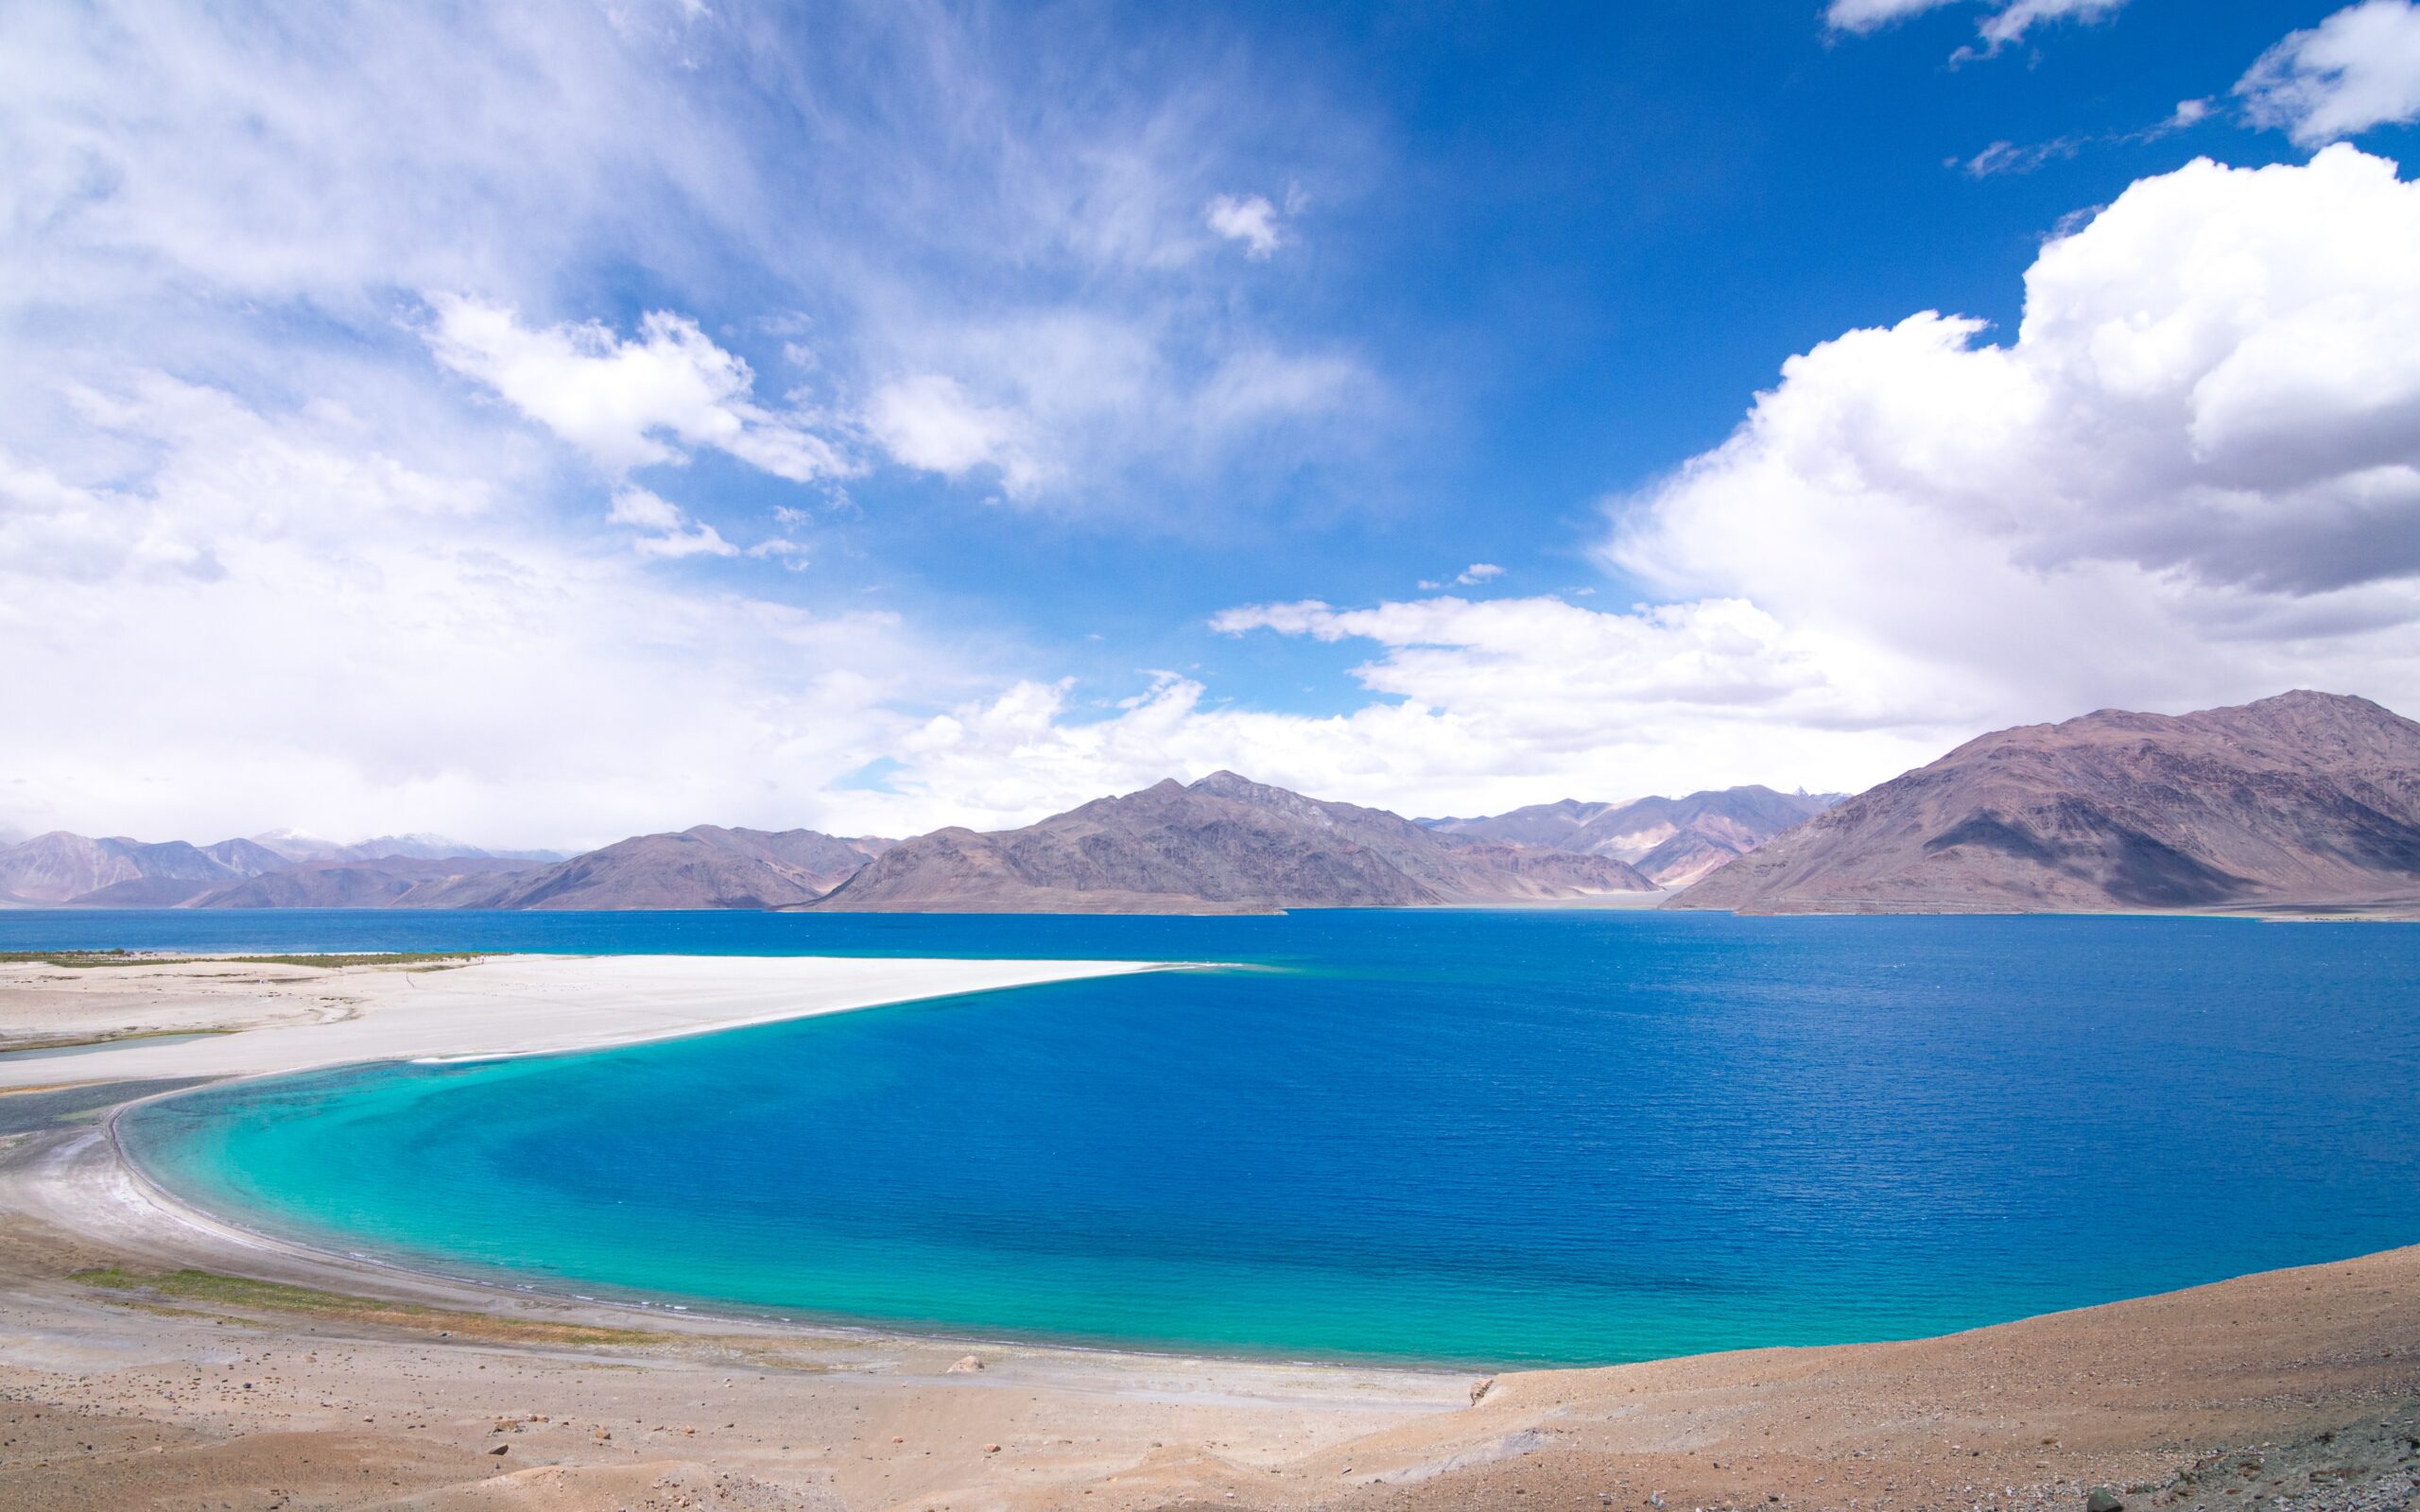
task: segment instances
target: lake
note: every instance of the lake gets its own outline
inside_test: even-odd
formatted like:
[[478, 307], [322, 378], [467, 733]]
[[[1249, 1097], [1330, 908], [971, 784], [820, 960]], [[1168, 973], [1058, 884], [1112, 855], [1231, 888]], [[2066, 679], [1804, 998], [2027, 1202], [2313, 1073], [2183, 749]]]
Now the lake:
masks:
[[0, 948], [431, 949], [1161, 958], [1229, 964], [889, 1007], [620, 1050], [474, 1065], [363, 1067], [197, 1091], [140, 1109], [124, 1125], [140, 1163], [202, 1206], [269, 1232], [510, 1283], [894, 1326], [1166, 1349], [1483, 1366], [1604, 1363], [1714, 1349], [1916, 1336], [2420, 1241], [2420, 931], [2406, 926], [2124, 918], [1737, 919], [1724, 915], [1568, 911], [1340, 912], [1214, 919], [687, 914], [182, 913], [0, 914]]

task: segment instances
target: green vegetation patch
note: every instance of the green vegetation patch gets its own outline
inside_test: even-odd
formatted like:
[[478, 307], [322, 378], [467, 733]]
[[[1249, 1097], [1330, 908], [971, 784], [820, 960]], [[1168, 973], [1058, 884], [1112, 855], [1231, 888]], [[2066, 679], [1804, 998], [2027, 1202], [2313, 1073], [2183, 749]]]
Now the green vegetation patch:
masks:
[[483, 1341], [578, 1345], [638, 1346], [663, 1342], [666, 1336], [653, 1332], [509, 1318], [342, 1294], [188, 1268], [145, 1275], [113, 1265], [72, 1272], [69, 1279], [101, 1289], [210, 1305], [300, 1314], [433, 1332]]

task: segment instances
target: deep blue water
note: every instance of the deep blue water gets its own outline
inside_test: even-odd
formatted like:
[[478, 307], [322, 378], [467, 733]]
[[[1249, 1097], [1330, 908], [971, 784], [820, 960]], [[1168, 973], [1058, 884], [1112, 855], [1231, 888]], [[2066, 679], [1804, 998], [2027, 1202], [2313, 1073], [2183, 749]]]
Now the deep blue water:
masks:
[[1236, 962], [1240, 970], [1160, 973], [886, 1008], [625, 1050], [481, 1065], [359, 1069], [195, 1093], [145, 1109], [128, 1130], [147, 1165], [207, 1205], [312, 1241], [579, 1290], [676, 1294], [806, 1315], [1188, 1348], [1495, 1364], [1605, 1362], [1722, 1347], [1918, 1335], [2420, 1241], [2420, 929], [2145, 919], [1796, 919], [1599, 912], [1333, 913], [1244, 919], [890, 918], [741, 915], [184, 914], [0, 915], [0, 946], [441, 948], [1156, 957]]

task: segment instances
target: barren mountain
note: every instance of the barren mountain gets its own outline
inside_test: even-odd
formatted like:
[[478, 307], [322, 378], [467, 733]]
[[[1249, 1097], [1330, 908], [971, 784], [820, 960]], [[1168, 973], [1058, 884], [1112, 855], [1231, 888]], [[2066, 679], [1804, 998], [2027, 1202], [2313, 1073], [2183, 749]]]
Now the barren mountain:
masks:
[[228, 844], [252, 844], [288, 862], [359, 862], [401, 858], [416, 860], [441, 860], [463, 858], [549, 863], [565, 859], [560, 850], [497, 850], [479, 848], [438, 834], [423, 833], [376, 836], [348, 845], [283, 829], [258, 835], [247, 841]]
[[816, 906], [844, 911], [1258, 913], [1284, 908], [1399, 906], [1532, 901], [1653, 890], [1652, 884], [1618, 860], [1433, 833], [1389, 812], [1313, 799], [1221, 772], [1186, 786], [1170, 780], [1137, 793], [1100, 799], [1020, 830], [990, 833], [950, 828], [894, 846]]
[[648, 909], [763, 908], [811, 901], [831, 890], [890, 843], [875, 838], [843, 839], [806, 830], [775, 833], [701, 825], [683, 832], [638, 836], [548, 866], [527, 869], [483, 885], [464, 885], [398, 899], [402, 906], [558, 909]]
[[489, 891], [530, 866], [528, 862], [480, 855], [429, 859], [397, 855], [372, 861], [309, 861], [180, 900], [190, 906], [211, 908], [346, 908], [397, 906], [447, 906], [441, 900], [454, 893]]
[[255, 875], [267, 867], [284, 864], [274, 855], [244, 840], [227, 841], [204, 850], [182, 841], [145, 843], [123, 837], [92, 838], [61, 831], [43, 834], [0, 851], [0, 893], [31, 902], [145, 906], [173, 903], [216, 885]]
[[1686, 890], [1671, 905], [1757, 913], [2372, 909], [2420, 912], [2420, 725], [2358, 697], [2298, 691], [2247, 705], [2173, 716], [2105, 711], [2056, 725], [2025, 727], [1990, 734], [1827, 811]]
[[1527, 807], [1495, 816], [1423, 821], [1439, 832], [1607, 856], [1628, 863], [1659, 885], [1683, 887], [1838, 801], [1838, 795], [1783, 794], [1760, 785], [1697, 792], [1681, 798], [1651, 797], [1622, 803], [1589, 803], [1569, 799]]

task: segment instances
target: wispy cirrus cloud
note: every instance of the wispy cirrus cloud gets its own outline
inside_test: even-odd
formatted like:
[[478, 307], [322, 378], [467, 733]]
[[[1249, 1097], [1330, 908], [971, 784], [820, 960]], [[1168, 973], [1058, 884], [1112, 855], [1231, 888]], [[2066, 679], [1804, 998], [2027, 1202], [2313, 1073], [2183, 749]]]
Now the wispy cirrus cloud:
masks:
[[2149, 143], [2201, 125], [2211, 117], [2216, 107], [2207, 99], [2196, 98], [2180, 101], [2168, 116], [2152, 126], [2129, 131], [2068, 134], [2044, 142], [2021, 145], [2005, 140], [1996, 141], [1970, 157], [1947, 159], [1945, 164], [1979, 179], [2013, 174], [2029, 174], [2049, 163], [2072, 159], [2091, 147]]
[[[2126, 0], [1983, 0], [1990, 11], [1978, 22], [1979, 43], [1959, 50], [1958, 60], [1990, 56], [2023, 40], [2036, 28], [2048, 23], [2067, 20], [2093, 22], [2108, 18], [2123, 6]], [[1966, 0], [1831, 0], [1824, 12], [1825, 25], [1835, 31], [1858, 34], [1869, 33], [1923, 13], [1962, 3]]]
[[[873, 510], [891, 472], [943, 480], [919, 507], [981, 507], [997, 494], [1143, 531], [1255, 508], [1262, 470], [1299, 479], [1355, 452], [1385, 419], [1383, 373], [1337, 335], [1302, 332], [1232, 291], [1248, 275], [1201, 209], [1231, 185], [1346, 174], [1367, 143], [1318, 98], [1180, 51], [1078, 92], [1024, 86], [1095, 18], [984, 26], [934, 6], [833, 8], [809, 35], [747, 5], [263, 5], [169, 13], [128, 0], [26, 0], [0, 17], [0, 662], [25, 697], [66, 700], [74, 688], [159, 684], [151, 713], [183, 731], [174, 753], [97, 714], [76, 733], [12, 726], [0, 739], [0, 822], [157, 833], [430, 830], [553, 845], [690, 821], [843, 824], [826, 790], [939, 705], [997, 694], [1020, 638], [1012, 624], [928, 626], [838, 596], [807, 566], [836, 488]], [[319, 690], [307, 730], [259, 716], [298, 689]]]

